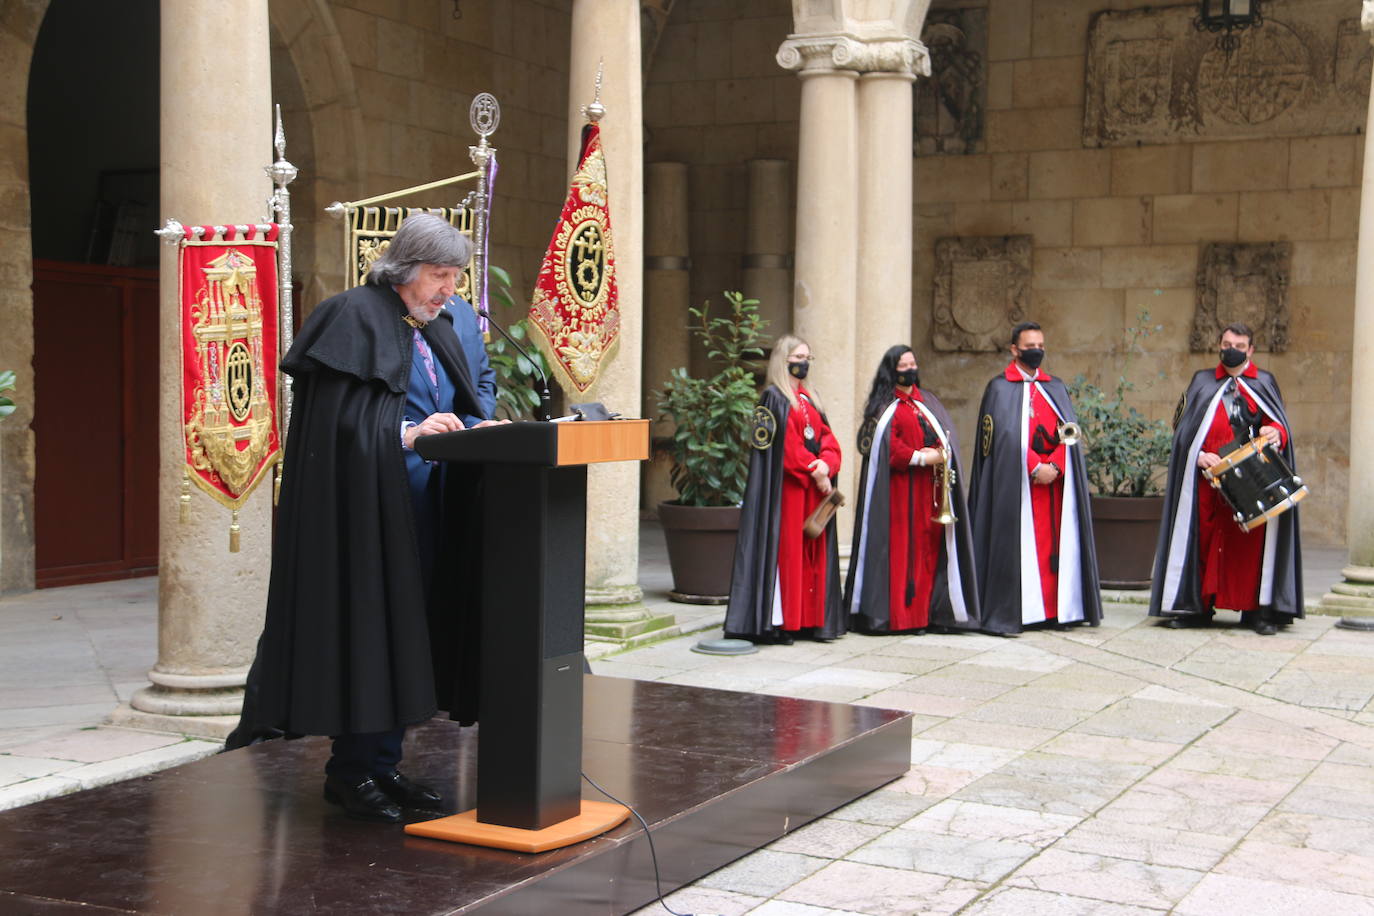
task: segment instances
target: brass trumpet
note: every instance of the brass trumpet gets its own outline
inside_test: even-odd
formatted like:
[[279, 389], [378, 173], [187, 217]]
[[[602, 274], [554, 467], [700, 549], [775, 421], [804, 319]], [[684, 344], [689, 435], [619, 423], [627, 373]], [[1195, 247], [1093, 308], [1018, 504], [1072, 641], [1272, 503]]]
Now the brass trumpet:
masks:
[[1066, 446], [1072, 446], [1077, 444], [1082, 438], [1082, 434], [1080, 426], [1075, 422], [1069, 422], [1061, 423], [1057, 428], [1057, 435], [1061, 443]]
[[953, 509], [952, 490], [956, 480], [956, 473], [952, 465], [952, 457], [950, 449], [940, 448], [944, 461], [934, 468], [936, 492], [935, 502], [937, 511], [932, 520], [942, 525], [953, 525], [958, 519]]

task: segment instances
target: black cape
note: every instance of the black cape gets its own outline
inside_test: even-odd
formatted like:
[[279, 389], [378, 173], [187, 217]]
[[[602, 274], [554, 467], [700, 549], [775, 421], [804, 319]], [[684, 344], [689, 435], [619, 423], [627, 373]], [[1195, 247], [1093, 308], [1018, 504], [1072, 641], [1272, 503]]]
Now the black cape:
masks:
[[[980, 405], [976, 447], [969, 496], [969, 506], [973, 529], [974, 550], [984, 631], [1001, 634], [1019, 633], [1024, 626], [1044, 620], [1039, 593], [1025, 586], [1022, 564], [1022, 512], [1029, 518], [1029, 488], [1023, 439], [1028, 420], [1022, 413], [1025, 383], [1009, 381], [1001, 374], [989, 382]], [[1084, 622], [1097, 626], [1101, 619], [1101, 599], [1085, 469], [1080, 449], [1072, 446], [1065, 478], [1065, 503], [1072, 496], [1078, 538], [1071, 542], [1067, 528], [1061, 530], [1061, 597], [1065, 588], [1078, 592], [1080, 600], [1059, 606], [1058, 620], [1063, 623]], [[1040, 381], [1043, 391], [1064, 421], [1077, 421], [1066, 387], [1059, 378]], [[1079, 571], [1076, 581], [1068, 579], [1075, 554]], [[1034, 544], [1023, 545], [1033, 556]], [[1033, 609], [1041, 608], [1039, 618]]]
[[[470, 578], [471, 528], [477, 504], [464, 468], [443, 466], [434, 498], [441, 500], [441, 529], [436, 545], [419, 545], [399, 434], [413, 347], [404, 303], [392, 289], [366, 285], [330, 298], [313, 310], [283, 361], [282, 370], [292, 375], [294, 396], [276, 528], [265, 624], [249, 679], [241, 722], [225, 746], [232, 748], [278, 734], [332, 735], [383, 731], [429, 719], [441, 707], [466, 722], [475, 719], [476, 689], [459, 690], [476, 683], [476, 588]], [[453, 413], [478, 415], [482, 411], [450, 315], [443, 313], [421, 331], [455, 386]], [[434, 549], [436, 575], [428, 595], [422, 579], [420, 549]]]
[[[1217, 380], [1214, 368], [1196, 372], [1181, 400], [1177, 411], [1160, 534], [1157, 546], [1149, 612], [1152, 617], [1205, 612], [1201, 595], [1201, 570], [1198, 555], [1198, 523], [1196, 506], [1197, 458], [1225, 379]], [[1297, 618], [1304, 616], [1300, 555], [1299, 507], [1294, 507], [1263, 525], [1266, 538], [1276, 538], [1266, 580], [1262, 567], [1260, 609]], [[1258, 378], [1241, 378], [1258, 402], [1262, 411], [1283, 425], [1289, 435], [1281, 454], [1296, 472], [1291, 428], [1278, 384], [1271, 373], [1257, 367]]]
[[[743, 503], [724, 630], [726, 636], [766, 641], [779, 639], [782, 630], [771, 623], [777, 575], [781, 489], [783, 477], [783, 441], [790, 409], [789, 401], [776, 387], [770, 385], [763, 391], [756, 413], [754, 445]], [[846, 631], [845, 616], [842, 612], [836, 525], [833, 517], [827, 529], [827, 589], [824, 624], [815, 635], [829, 639], [841, 637]], [[764, 413], [758, 408], [766, 408], [770, 420], [758, 420]], [[766, 447], [757, 447], [766, 440]]]
[[[898, 403], [895, 398], [873, 423], [865, 422], [857, 444], [863, 460], [857, 485], [858, 491], [850, 564], [845, 586], [843, 605], [855, 629], [871, 633], [890, 633], [889, 521], [891, 420]], [[964, 473], [953, 423], [942, 403], [929, 391], [922, 391], [923, 404], [931, 412], [951, 454], [955, 477], [951, 500], [957, 522], [946, 527], [929, 606], [929, 624], [948, 628], [979, 629], [981, 624], [969, 513], [963, 490]]]

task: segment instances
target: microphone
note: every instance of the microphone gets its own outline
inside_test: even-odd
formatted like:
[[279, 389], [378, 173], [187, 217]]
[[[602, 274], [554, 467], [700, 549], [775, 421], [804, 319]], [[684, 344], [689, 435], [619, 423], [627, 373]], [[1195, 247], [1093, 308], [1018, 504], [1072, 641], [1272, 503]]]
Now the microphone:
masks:
[[532, 359], [520, 344], [494, 319], [486, 306], [480, 306], [477, 310], [477, 314], [488, 321], [489, 325], [494, 328], [526, 359], [539, 375], [540, 380], [539, 401], [539, 415], [536, 419], [546, 422], [551, 420], [551, 398], [547, 376], [540, 367], [539, 363]]

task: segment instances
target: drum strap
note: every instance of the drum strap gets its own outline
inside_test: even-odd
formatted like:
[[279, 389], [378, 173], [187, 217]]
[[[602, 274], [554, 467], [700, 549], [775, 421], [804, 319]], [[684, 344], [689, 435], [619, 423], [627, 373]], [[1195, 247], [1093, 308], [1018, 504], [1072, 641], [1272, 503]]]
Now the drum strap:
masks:
[[1259, 412], [1251, 410], [1245, 398], [1239, 390], [1238, 383], [1234, 377], [1227, 382], [1223, 395], [1223, 401], [1237, 443], [1247, 442], [1254, 436], [1254, 427], [1258, 420]]

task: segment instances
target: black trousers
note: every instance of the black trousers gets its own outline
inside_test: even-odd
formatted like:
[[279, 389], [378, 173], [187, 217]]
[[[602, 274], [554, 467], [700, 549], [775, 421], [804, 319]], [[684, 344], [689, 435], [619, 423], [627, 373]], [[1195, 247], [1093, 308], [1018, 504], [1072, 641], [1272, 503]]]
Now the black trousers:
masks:
[[376, 775], [385, 775], [395, 771], [402, 757], [402, 746], [406, 727], [401, 726], [392, 730], [381, 732], [343, 734], [333, 738], [332, 755], [325, 767], [326, 775], [339, 777], [351, 783], [361, 782], [365, 778]]

